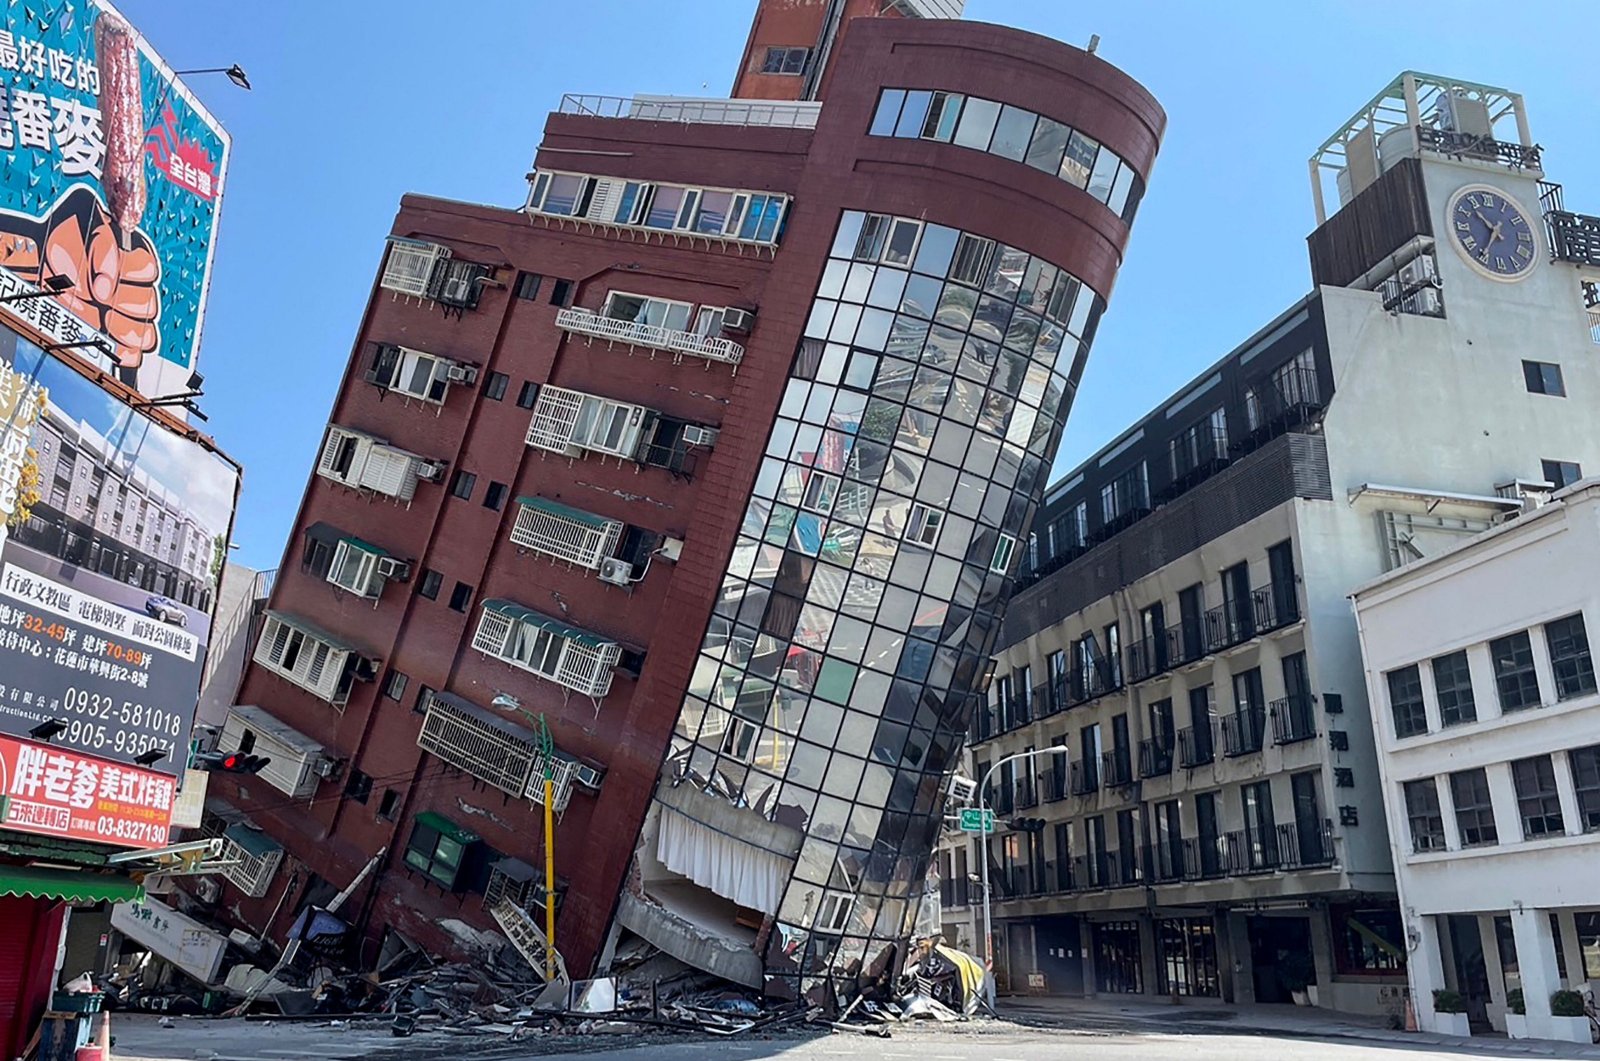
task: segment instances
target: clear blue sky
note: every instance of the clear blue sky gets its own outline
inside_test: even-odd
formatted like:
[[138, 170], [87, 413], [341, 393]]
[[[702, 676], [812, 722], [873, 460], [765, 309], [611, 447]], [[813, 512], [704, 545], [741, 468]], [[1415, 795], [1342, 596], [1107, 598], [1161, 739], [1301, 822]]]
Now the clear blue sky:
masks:
[[[727, 94], [756, 0], [589, 0], [571, 5], [542, 0], [283, 0], [248, 4], [195, 0], [120, 0], [120, 7], [177, 69], [243, 64], [256, 87], [246, 94], [218, 76], [191, 79], [192, 86], [233, 133], [234, 148], [202, 354], [211, 431], [246, 468], [235, 559], [264, 568], [278, 563], [399, 197], [409, 191], [509, 206], [519, 205], [544, 118], [565, 92]], [[1169, 128], [1110, 309], [1101, 328], [1056, 466], [1070, 468], [1305, 292], [1310, 282], [1303, 239], [1314, 223], [1305, 162], [1313, 149], [1398, 72], [1408, 67], [1521, 90], [1551, 179], [1568, 181], [1567, 207], [1600, 213], [1600, 188], [1587, 187], [1579, 175], [1600, 171], [1593, 88], [1592, 8], [1565, 0], [1532, 6], [1481, 2], [1251, 2], [968, 0], [968, 18], [1012, 25], [1083, 45], [1098, 32], [1101, 55], [1147, 85], [1168, 110]]]

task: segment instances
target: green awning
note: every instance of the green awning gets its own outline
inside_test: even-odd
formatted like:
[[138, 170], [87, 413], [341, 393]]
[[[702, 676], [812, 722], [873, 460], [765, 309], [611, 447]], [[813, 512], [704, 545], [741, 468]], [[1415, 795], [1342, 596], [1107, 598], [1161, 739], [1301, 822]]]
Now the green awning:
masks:
[[516, 502], [524, 507], [556, 517], [598, 531], [604, 531], [609, 527], [619, 522], [544, 498], [533, 496], [519, 496]]
[[389, 555], [387, 551], [382, 548], [357, 537], [349, 535], [344, 535], [339, 540], [351, 547], [379, 557]]
[[260, 830], [241, 823], [228, 826], [224, 831], [224, 836], [231, 840], [252, 857], [260, 858], [281, 850], [281, 846]]
[[62, 899], [73, 903], [140, 901], [144, 898], [144, 888], [127, 877], [39, 867], [0, 866], [0, 896], [13, 896]]
[[589, 648], [598, 650], [617, 644], [612, 640], [571, 625], [506, 599], [490, 599], [483, 603], [484, 609], [512, 620], [528, 624]]
[[458, 825], [436, 812], [424, 811], [416, 816], [415, 821], [416, 825], [425, 825], [456, 841], [464, 846], [476, 842], [480, 839], [478, 835]]

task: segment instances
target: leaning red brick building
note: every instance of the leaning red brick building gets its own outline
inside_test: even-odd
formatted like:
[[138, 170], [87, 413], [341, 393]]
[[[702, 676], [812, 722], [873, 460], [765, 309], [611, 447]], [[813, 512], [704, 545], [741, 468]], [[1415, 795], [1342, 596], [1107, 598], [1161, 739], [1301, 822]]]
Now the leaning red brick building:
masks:
[[[726, 977], [784, 996], [831, 984], [840, 994], [889, 960], [908, 929], [1017, 562], [1159, 143], [1165, 116], [1148, 92], [1104, 61], [1058, 42], [899, 3], [895, 18], [816, 19], [816, 38], [751, 42], [745, 68], [776, 48], [761, 100], [567, 97], [547, 122], [525, 206], [512, 209], [409, 196], [401, 203], [239, 700], [221, 740], [273, 759], [259, 776], [213, 784], [212, 827], [231, 836], [240, 861], [213, 900], [222, 916], [280, 939], [298, 910], [343, 888], [382, 849], [376, 868], [345, 910], [370, 956], [388, 931], [447, 956], [500, 948], [513, 906], [543, 924], [543, 783], [547, 762], [556, 780], [557, 945], [575, 976], [596, 967], [624, 932]], [[794, 77], [792, 99], [772, 100], [781, 76]]]

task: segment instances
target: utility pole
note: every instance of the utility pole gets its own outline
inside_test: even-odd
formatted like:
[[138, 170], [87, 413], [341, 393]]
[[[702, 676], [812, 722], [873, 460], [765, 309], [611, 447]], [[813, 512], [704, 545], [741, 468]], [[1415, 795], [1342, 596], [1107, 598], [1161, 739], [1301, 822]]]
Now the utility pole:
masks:
[[546, 937], [545, 976], [547, 984], [556, 977], [555, 923], [555, 894], [554, 815], [553, 741], [545, 716], [541, 713], [538, 717], [540, 747], [543, 758], [543, 780], [545, 875], [545, 931]]
[[[993, 943], [988, 865], [988, 841], [990, 834], [987, 830], [979, 833], [979, 856], [981, 877], [985, 965], [993, 977]], [[1067, 755], [1067, 744], [1063, 744], [1016, 753], [1003, 757], [992, 765], [979, 782], [978, 789], [978, 807], [981, 821], [986, 822], [985, 797], [990, 778], [1005, 764], [1042, 755], [1057, 754]]]

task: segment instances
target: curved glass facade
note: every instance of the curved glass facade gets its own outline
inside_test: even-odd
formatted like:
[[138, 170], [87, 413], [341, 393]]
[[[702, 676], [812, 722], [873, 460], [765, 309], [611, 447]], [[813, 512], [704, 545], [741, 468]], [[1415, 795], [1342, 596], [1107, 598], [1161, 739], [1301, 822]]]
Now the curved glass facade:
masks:
[[669, 751], [668, 774], [804, 835], [763, 952], [769, 995], [848, 998], [863, 977], [894, 969], [895, 946], [909, 935], [942, 819], [945, 794], [975, 706], [1019, 552], [1015, 546], [1037, 502], [1103, 301], [1076, 278], [1043, 259], [971, 233], [891, 215], [845, 212], [841, 218]]
[[1126, 161], [1088, 135], [1048, 117], [1020, 107], [952, 92], [883, 88], [869, 131], [871, 135], [951, 143], [1023, 163], [1082, 189], [1131, 225], [1144, 190], [1144, 181]]

